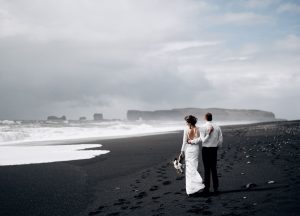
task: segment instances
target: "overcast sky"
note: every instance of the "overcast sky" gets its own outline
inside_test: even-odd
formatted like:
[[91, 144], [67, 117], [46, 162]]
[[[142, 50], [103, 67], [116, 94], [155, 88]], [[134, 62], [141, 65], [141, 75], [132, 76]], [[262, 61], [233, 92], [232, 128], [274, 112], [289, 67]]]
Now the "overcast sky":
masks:
[[127, 109], [151, 110], [190, 107], [210, 107], [272, 110], [278, 118], [300, 119], [300, 1], [272, 0], [209, 0], [205, 1], [195, 0], [59, 0], [0, 0], [0, 119], [44, 119], [49, 115], [65, 115], [70, 119], [78, 119], [80, 115], [92, 118], [93, 113], [98, 112], [103, 113], [105, 118], [125, 118]]

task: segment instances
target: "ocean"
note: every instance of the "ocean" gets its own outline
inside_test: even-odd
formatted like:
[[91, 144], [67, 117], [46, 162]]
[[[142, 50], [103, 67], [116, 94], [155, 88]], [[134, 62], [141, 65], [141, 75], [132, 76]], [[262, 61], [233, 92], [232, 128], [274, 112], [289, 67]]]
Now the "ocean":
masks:
[[[88, 121], [63, 121], [59, 122], [49, 121], [22, 121], [0, 120], [0, 166], [9, 165], [16, 165], [36, 163], [45, 163], [59, 161], [77, 160], [82, 159], [88, 159], [103, 154], [109, 153], [109, 149], [102, 150], [98, 150], [101, 144], [89, 144], [88, 141], [111, 138], [137, 136], [169, 132], [181, 130], [186, 126], [184, 121], [139, 121], [135, 122], [123, 121], [104, 121], [100, 122]], [[243, 122], [218, 122], [222, 125], [240, 124]], [[79, 142], [87, 142], [83, 144], [73, 144]], [[92, 150], [89, 148], [98, 148]]]

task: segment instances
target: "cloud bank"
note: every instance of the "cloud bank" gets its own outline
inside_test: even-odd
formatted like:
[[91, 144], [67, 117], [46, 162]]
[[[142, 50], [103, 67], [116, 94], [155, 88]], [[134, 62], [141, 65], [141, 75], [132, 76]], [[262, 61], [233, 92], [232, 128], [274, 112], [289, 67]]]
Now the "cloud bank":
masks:
[[135, 1], [131, 0], [105, 1], [62, 0], [58, 1], [14, 1], [0, 0], [0, 119], [45, 119], [47, 115], [63, 115], [76, 119], [80, 116], [91, 117], [94, 112], [102, 112], [106, 118], [125, 118], [126, 109], [165, 109], [183, 107], [213, 107], [261, 109], [273, 111], [278, 117], [292, 119], [300, 118], [299, 112], [300, 106], [298, 99], [300, 95], [300, 38], [298, 5], [292, 1], [267, 0], [263, 1], [250, 0], [241, 2], [231, 1], [158, 0], [152, 1]]

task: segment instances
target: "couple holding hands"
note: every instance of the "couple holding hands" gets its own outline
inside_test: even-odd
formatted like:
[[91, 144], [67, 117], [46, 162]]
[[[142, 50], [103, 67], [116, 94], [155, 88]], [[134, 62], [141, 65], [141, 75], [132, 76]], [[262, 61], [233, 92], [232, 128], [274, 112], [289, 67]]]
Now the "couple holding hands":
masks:
[[[212, 175], [212, 179], [213, 183], [214, 193], [217, 194], [219, 185], [217, 171], [217, 152], [218, 148], [222, 146], [223, 138], [221, 130], [219, 126], [212, 121], [212, 113], [205, 113], [205, 124], [200, 126], [196, 126], [197, 121], [197, 117], [191, 115], [184, 117], [188, 127], [184, 131], [182, 148], [179, 157], [180, 158], [184, 156], [185, 162], [186, 192], [188, 196], [192, 196], [197, 194], [203, 189], [202, 193], [205, 195], [209, 194], [210, 184], [210, 175]], [[200, 148], [199, 145], [202, 141], [202, 155], [204, 170], [204, 183], [201, 176], [198, 171], [198, 160]]]

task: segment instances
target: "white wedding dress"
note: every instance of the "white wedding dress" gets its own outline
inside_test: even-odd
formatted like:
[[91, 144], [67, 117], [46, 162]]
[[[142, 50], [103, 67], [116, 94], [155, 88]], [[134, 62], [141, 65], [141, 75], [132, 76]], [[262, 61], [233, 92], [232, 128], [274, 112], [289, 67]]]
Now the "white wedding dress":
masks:
[[[183, 142], [182, 146], [181, 151], [184, 151], [185, 157], [185, 169], [186, 189], [186, 193], [189, 195], [194, 193], [204, 188], [205, 186], [203, 182], [202, 178], [198, 171], [198, 165], [199, 149], [199, 145], [197, 144], [188, 144], [189, 134], [189, 127], [184, 130]], [[201, 128], [197, 127], [197, 132], [198, 138], [200, 135], [200, 129]], [[209, 135], [207, 135], [203, 140], [207, 139]]]

